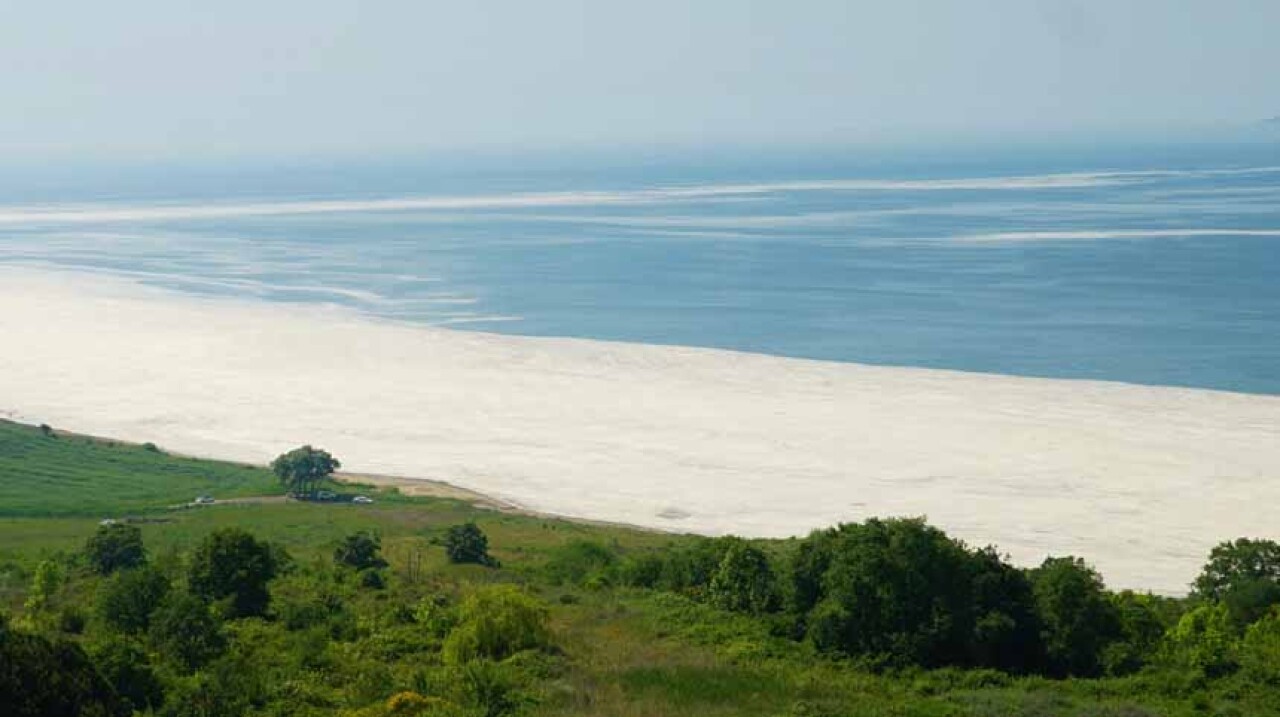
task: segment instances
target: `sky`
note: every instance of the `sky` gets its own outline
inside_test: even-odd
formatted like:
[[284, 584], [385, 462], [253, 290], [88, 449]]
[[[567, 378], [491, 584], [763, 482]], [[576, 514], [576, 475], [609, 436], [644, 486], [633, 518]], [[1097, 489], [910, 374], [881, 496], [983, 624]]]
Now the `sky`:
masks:
[[117, 2], [0, 0], [0, 160], [68, 156], [233, 156], [483, 148], [596, 147], [731, 144], [819, 146], [956, 137], [1135, 131], [1246, 125], [1280, 113], [1279, 2], [1268, 0], [985, 0], [862, 2], [857, 0], [523, 1], [295, 0], [121, 0]]

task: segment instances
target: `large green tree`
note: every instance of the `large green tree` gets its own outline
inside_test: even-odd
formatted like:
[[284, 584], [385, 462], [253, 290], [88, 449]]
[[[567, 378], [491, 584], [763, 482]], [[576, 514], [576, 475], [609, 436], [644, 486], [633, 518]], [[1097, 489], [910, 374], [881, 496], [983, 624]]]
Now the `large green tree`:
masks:
[[817, 647], [826, 651], [869, 657], [889, 664], [935, 666], [964, 663], [968, 653], [968, 640], [973, 626], [969, 556], [964, 546], [919, 519], [870, 520], [860, 525], [843, 525], [835, 531], [828, 566], [822, 579], [822, 598], [809, 617], [809, 636]]
[[209, 534], [195, 549], [189, 570], [188, 582], [191, 593], [209, 602], [221, 602], [228, 617], [262, 616], [268, 607], [270, 596], [267, 587], [269, 581], [274, 578], [280, 565], [281, 553], [266, 542], [257, 540], [251, 533], [239, 528], [224, 528]]
[[332, 475], [334, 471], [341, 467], [340, 461], [324, 450], [314, 448], [308, 444], [278, 456], [271, 464], [271, 469], [291, 493], [299, 495], [314, 495], [321, 481]]

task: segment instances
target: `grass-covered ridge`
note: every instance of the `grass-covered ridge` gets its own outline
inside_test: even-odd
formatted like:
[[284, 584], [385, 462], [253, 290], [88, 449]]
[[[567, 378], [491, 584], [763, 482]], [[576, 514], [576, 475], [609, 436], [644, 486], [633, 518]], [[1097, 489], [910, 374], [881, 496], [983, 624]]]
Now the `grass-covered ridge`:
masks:
[[200, 494], [210, 493], [226, 498], [283, 493], [278, 481], [265, 468], [165, 455], [154, 447], [86, 437], [0, 420], [0, 517], [29, 516], [92, 516], [107, 517], [134, 512], [153, 511], [168, 505], [188, 502]]
[[[1241, 593], [1227, 585], [1238, 565], [1221, 559], [1199, 602], [1099, 592], [1088, 570], [1066, 561], [1022, 572], [914, 521], [876, 521], [819, 532], [805, 540], [745, 541], [674, 535], [495, 512], [453, 500], [406, 497], [361, 486], [374, 504], [279, 502], [165, 510], [204, 491], [220, 497], [280, 492], [269, 470], [169, 457], [140, 447], [47, 436], [35, 428], [5, 425], [2, 430], [21, 439], [0, 444], [0, 492], [25, 510], [0, 517], [0, 625], [0, 663], [17, 655], [28, 668], [79, 676], [44, 697], [88, 693], [104, 683], [140, 710], [175, 717], [255, 715], [496, 717], [500, 715], [752, 715], [762, 717], [1073, 715], [1280, 715], [1280, 628], [1265, 571]], [[1065, 665], [1048, 659], [1061, 647], [1041, 635], [1075, 639], [1095, 662]], [[1111, 642], [1096, 646], [1083, 626], [1042, 624], [1064, 615], [1092, 615]], [[1275, 562], [1263, 545], [1232, 553], [1262, 567]], [[70, 489], [101, 508], [80, 513], [67, 508]], [[125, 526], [101, 527], [100, 517], [139, 515]], [[263, 570], [264, 583], [237, 591], [236, 582]], [[227, 476], [228, 483], [194, 488], [201, 476]], [[1097, 678], [1045, 676], [1094, 669]], [[46, 483], [14, 478], [45, 475]]]

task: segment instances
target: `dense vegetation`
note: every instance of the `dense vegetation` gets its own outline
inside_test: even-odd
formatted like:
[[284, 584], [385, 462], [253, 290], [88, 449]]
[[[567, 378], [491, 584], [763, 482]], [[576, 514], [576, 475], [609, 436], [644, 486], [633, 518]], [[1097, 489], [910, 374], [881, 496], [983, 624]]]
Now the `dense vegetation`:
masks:
[[[170, 715], [716, 715], [1017, 715], [1280, 714], [1280, 548], [1268, 540], [1237, 540], [1216, 547], [1188, 598], [1108, 591], [1100, 576], [1078, 557], [1056, 557], [1028, 570], [1010, 565], [995, 549], [973, 549], [918, 519], [867, 520], [780, 542], [677, 536], [482, 511], [456, 501], [407, 498], [365, 487], [374, 505], [274, 501], [175, 510], [171, 477], [187, 494], [245, 495], [245, 486], [279, 489], [270, 471], [204, 462], [206, 479], [184, 472], [189, 462], [150, 449], [83, 439], [0, 422], [0, 493], [22, 507], [0, 520], [0, 679], [3, 714]], [[70, 508], [60, 488], [85, 475], [86, 502], [103, 511], [89, 518]], [[20, 445], [22, 461], [3, 451]]]

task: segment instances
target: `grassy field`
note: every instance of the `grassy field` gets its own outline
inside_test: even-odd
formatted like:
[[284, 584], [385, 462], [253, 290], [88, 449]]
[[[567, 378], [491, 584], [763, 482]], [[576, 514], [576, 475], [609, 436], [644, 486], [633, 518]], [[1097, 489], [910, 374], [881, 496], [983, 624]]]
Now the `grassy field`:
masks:
[[161, 510], [168, 505], [188, 502], [205, 493], [222, 498], [283, 493], [278, 481], [264, 468], [164, 455], [157, 449], [63, 433], [42, 431], [38, 428], [0, 420], [0, 517], [33, 516], [45, 517], [80, 516], [108, 517]]
[[[807, 644], [779, 637], [761, 620], [722, 611], [675, 594], [605, 585], [563, 584], [548, 578], [547, 566], [569, 545], [588, 539], [622, 556], [677, 546], [693, 538], [483, 510], [456, 500], [410, 497], [363, 487], [375, 504], [281, 502], [168, 509], [205, 492], [221, 498], [280, 493], [278, 485], [266, 469], [173, 457], [141, 447], [64, 435], [50, 436], [35, 428], [0, 422], [0, 604], [18, 616], [36, 564], [52, 556], [72, 560], [103, 517], [135, 514], [153, 563], [178, 571], [193, 545], [218, 527], [237, 526], [284, 546], [303, 569], [278, 580], [271, 590], [278, 607], [304, 600], [332, 570], [330, 557], [339, 539], [361, 529], [380, 534], [391, 580], [384, 591], [361, 591], [340, 580], [324, 590], [339, 590], [355, 627], [343, 638], [287, 630], [280, 621], [246, 621], [234, 629], [246, 645], [239, 649], [264, 661], [263, 674], [295, 675], [291, 654], [317, 654], [300, 674], [322, 675], [311, 706], [288, 714], [339, 714], [407, 689], [424, 690], [424, 677], [442, 670], [438, 651], [396, 647], [410, 628], [389, 620], [396, 604], [411, 605], [434, 594], [461, 596], [479, 585], [497, 582], [521, 584], [546, 603], [560, 654], [549, 667], [521, 668], [538, 679], [514, 713], [537, 715], [711, 716], [740, 715], [813, 717], [851, 715], [979, 716], [1280, 714], [1273, 692], [1248, 689], [1209, 689], [1193, 681], [1141, 675], [1126, 678], [1064, 681], [1012, 677], [998, 672], [953, 670], [873, 673], [849, 663], [818, 657]], [[487, 535], [500, 569], [448, 564], [439, 542], [448, 527], [473, 519]], [[62, 605], [91, 613], [98, 579], [81, 571], [60, 598]]]

